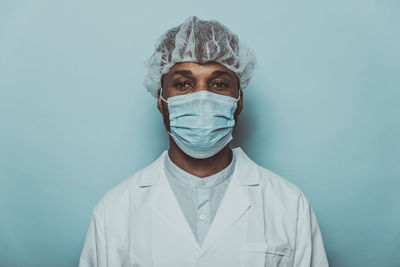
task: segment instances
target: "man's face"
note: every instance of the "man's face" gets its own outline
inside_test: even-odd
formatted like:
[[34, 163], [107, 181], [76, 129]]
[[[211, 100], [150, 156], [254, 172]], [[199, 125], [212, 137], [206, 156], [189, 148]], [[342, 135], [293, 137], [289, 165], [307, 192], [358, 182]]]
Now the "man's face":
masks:
[[[199, 64], [191, 62], [183, 62], [175, 65], [164, 75], [161, 82], [163, 90], [162, 89], [163, 98], [166, 99], [170, 97], [197, 92], [202, 90], [206, 90], [211, 92], [236, 98], [238, 98], [241, 93], [239, 89], [239, 80], [236, 74], [224, 66], [214, 62], [203, 64]], [[169, 116], [167, 106], [159, 96], [158, 99], [158, 109], [163, 115], [166, 128], [169, 132]], [[236, 121], [238, 116], [242, 109], [243, 101], [242, 94], [237, 104], [237, 108], [234, 115]]]

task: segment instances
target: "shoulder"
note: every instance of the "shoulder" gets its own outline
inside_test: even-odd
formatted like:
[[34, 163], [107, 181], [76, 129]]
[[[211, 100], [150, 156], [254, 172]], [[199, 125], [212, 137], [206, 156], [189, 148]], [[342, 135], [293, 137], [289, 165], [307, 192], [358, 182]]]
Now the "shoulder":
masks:
[[280, 220], [289, 228], [297, 224], [299, 218], [305, 219], [309, 218], [313, 213], [311, 205], [308, 199], [299, 187], [288, 180], [273, 172], [257, 164], [245, 155], [242, 150], [236, 158], [242, 161], [237, 163], [238, 169], [238, 178], [242, 184], [253, 185], [257, 185], [259, 188], [259, 192], [261, 192], [265, 211], [272, 218]]
[[265, 168], [261, 166], [257, 166], [260, 174], [260, 183], [263, 187], [268, 188], [276, 192], [277, 193], [285, 195], [291, 195], [297, 197], [303, 194], [302, 190], [296, 185], [291, 182], [285, 178], [284, 178], [270, 170]]
[[107, 191], [100, 200], [97, 205], [98, 206], [102, 205], [111, 206], [118, 205], [118, 202], [125, 202], [129, 201], [130, 191], [134, 188], [138, 186], [144, 186], [151, 185], [157, 182], [163, 161], [165, 157], [165, 150], [156, 160], [149, 165], [135, 173]]
[[272, 171], [266, 168], [261, 166], [256, 163], [251, 159], [240, 149], [236, 149], [237, 161], [238, 172], [240, 172], [240, 178], [243, 182], [252, 183], [256, 183], [260, 185], [265, 194], [268, 198], [279, 199], [283, 201], [290, 199], [296, 201], [300, 198], [304, 197], [302, 190], [296, 185]]

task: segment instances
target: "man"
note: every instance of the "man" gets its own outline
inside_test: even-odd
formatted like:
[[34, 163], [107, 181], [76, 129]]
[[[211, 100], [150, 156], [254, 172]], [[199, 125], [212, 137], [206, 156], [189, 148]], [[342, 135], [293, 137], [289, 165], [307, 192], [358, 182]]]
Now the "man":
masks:
[[229, 146], [232, 130], [243, 107], [243, 89], [249, 81], [255, 68], [254, 53], [223, 25], [216, 21], [203, 21], [191, 16], [183, 24], [168, 31], [161, 37], [152, 56], [147, 63], [148, 72], [144, 85], [158, 99], [157, 106], [163, 117], [171, 146], [153, 163], [107, 192], [94, 209], [80, 260], [80, 266], [158, 266], [184, 267], [195, 266], [233, 267], [238, 266], [314, 266], [323, 267], [328, 265], [320, 232], [314, 213], [307, 199], [297, 187], [273, 173], [257, 165], [239, 148], [232, 150]]

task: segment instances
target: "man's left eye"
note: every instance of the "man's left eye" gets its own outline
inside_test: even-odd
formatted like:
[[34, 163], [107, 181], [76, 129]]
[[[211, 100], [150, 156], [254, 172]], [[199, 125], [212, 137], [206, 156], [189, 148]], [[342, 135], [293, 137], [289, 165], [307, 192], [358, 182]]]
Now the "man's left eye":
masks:
[[211, 89], [223, 89], [227, 87], [227, 84], [223, 82], [219, 81], [215, 82], [211, 84]]

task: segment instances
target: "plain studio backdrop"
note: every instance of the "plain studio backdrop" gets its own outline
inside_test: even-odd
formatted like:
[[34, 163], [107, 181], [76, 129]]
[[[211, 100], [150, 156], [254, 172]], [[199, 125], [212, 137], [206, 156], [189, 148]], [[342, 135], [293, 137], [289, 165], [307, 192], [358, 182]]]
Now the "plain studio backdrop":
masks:
[[240, 117], [233, 146], [240, 146], [259, 164], [279, 174], [300, 187], [310, 200], [316, 212], [331, 267], [400, 267], [400, 104], [400, 34], [400, 5], [398, 1], [252, 1], [121, 1], [10, 1], [2, 0], [0, 7], [0, 267], [27, 266], [76, 266], [78, 261], [93, 207], [106, 191], [156, 159], [168, 146], [168, 139], [155, 100], [143, 87], [144, 61], [153, 53], [155, 40], [168, 29], [181, 23], [190, 15], [196, 15], [203, 19], [216, 19], [225, 24], [255, 51], [258, 61], [258, 68], [250, 84], [244, 91], [244, 110]]

